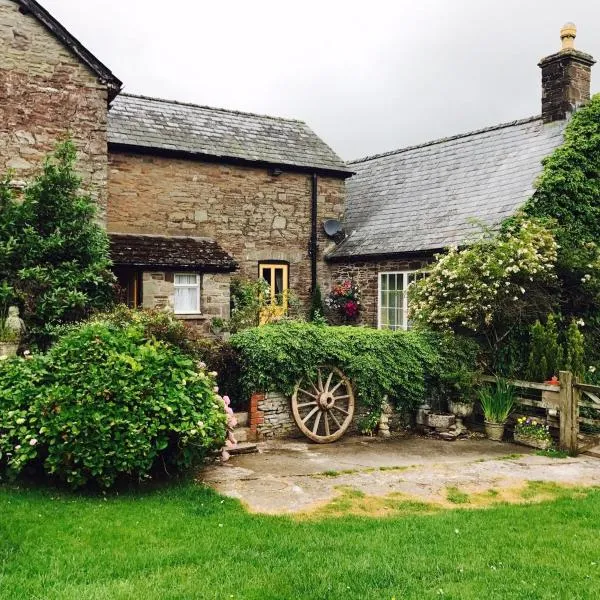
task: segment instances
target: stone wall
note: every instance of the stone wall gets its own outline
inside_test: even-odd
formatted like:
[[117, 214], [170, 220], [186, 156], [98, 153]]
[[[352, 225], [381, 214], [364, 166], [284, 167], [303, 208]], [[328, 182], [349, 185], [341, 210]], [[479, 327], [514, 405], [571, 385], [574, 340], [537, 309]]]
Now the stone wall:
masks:
[[[257, 279], [259, 261], [280, 260], [290, 262], [290, 286], [304, 302], [308, 299], [310, 284], [310, 262], [308, 251], [310, 237], [311, 179], [309, 175], [284, 172], [278, 176], [271, 176], [266, 169], [224, 165], [191, 160], [111, 151], [109, 155], [109, 189], [108, 228], [110, 232], [186, 235], [213, 238], [239, 262], [241, 275], [246, 278]], [[321, 222], [328, 218], [339, 218], [343, 211], [344, 180], [319, 176], [318, 195], [319, 254], [318, 277], [325, 290], [329, 288], [328, 270], [322, 259], [323, 252], [330, 242], [322, 231]]]
[[360, 324], [377, 327], [378, 321], [378, 276], [380, 272], [411, 271], [420, 269], [431, 261], [431, 257], [424, 256], [403, 260], [392, 259], [386, 260], [365, 260], [353, 262], [333, 263], [329, 265], [331, 279], [334, 284], [347, 279], [352, 279], [359, 285], [361, 292], [361, 303]]
[[[230, 319], [230, 273], [204, 273], [201, 279], [201, 315], [179, 315], [178, 318], [185, 320], [187, 324], [205, 332], [209, 331], [211, 320], [216, 317]], [[173, 272], [154, 271], [156, 272], [144, 272], [142, 276], [142, 305], [146, 308], [155, 308], [173, 311], [174, 301], [174, 281]]]
[[15, 170], [15, 180], [20, 181], [39, 169], [46, 154], [53, 149], [58, 141], [70, 134], [78, 149], [79, 154], [78, 171], [84, 176], [84, 186], [98, 202], [102, 216], [106, 207], [107, 151], [107, 89], [87, 67], [33, 17], [19, 12], [17, 3], [10, 0], [0, 0], [0, 171], [10, 168]]
[[[291, 408], [291, 400], [283, 394], [278, 392], [269, 392], [267, 393], [256, 393], [251, 396], [249, 410], [249, 424], [251, 435], [254, 440], [261, 440], [287, 438], [306, 438], [295, 423]], [[351, 425], [346, 435], [359, 435], [359, 423], [365, 417], [367, 412], [365, 408], [359, 405], [355, 409], [355, 414]], [[391, 415], [389, 424], [391, 432], [397, 432], [405, 429], [407, 422], [406, 417], [397, 413]]]
[[594, 63], [592, 57], [576, 50], [558, 52], [541, 60], [539, 65], [542, 70], [542, 116], [545, 122], [549, 122], [566, 119], [579, 107], [589, 101], [590, 97], [591, 73], [591, 67]]

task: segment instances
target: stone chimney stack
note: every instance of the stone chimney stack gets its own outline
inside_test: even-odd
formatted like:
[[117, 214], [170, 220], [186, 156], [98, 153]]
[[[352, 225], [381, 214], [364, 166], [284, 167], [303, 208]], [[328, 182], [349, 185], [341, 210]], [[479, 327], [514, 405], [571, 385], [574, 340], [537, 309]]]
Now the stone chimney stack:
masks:
[[562, 47], [560, 51], [544, 58], [538, 64], [542, 71], [542, 116], [545, 123], [566, 119], [580, 106], [590, 99], [591, 68], [595, 61], [592, 56], [575, 49], [574, 42], [576, 35], [576, 26], [572, 23], [567, 23], [561, 30]]

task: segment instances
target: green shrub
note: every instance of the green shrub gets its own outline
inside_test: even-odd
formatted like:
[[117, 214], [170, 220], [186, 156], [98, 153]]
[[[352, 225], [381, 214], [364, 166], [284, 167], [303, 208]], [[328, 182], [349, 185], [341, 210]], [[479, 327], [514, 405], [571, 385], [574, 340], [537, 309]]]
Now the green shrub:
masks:
[[570, 371], [581, 380], [583, 380], [585, 373], [584, 354], [585, 356], [585, 342], [584, 335], [580, 330], [577, 322], [573, 318], [565, 333], [566, 360], [564, 369]]
[[81, 179], [75, 172], [76, 150], [72, 142], [64, 142], [46, 161], [40, 174], [25, 188], [22, 197], [17, 196], [10, 184], [11, 173], [0, 179], [0, 280], [11, 287], [11, 297], [6, 299], [10, 303], [19, 304], [28, 329], [30, 341], [41, 347], [47, 347], [55, 335], [54, 328], [58, 325], [80, 321], [98, 310], [104, 310], [114, 303], [114, 276], [111, 271], [108, 236], [105, 231], [96, 221], [96, 205], [90, 197], [80, 193]]
[[545, 325], [538, 320], [531, 328], [531, 347], [527, 372], [527, 378], [533, 381], [544, 381], [554, 376], [558, 376], [558, 372], [562, 368], [564, 352], [562, 344], [559, 343], [559, 335], [556, 316], [553, 313], [549, 314]]
[[448, 370], [457, 370], [461, 363], [475, 369], [476, 344], [452, 335], [437, 335], [429, 333], [401, 332], [352, 327], [323, 327], [310, 324], [290, 322], [246, 330], [233, 336], [230, 343], [240, 354], [242, 381], [247, 393], [275, 390], [291, 395], [297, 381], [305, 375], [314, 376], [317, 366], [325, 364], [337, 366], [350, 378], [355, 387], [358, 401], [370, 409], [373, 415], [378, 415], [385, 395], [398, 408], [407, 409], [445, 390], [441, 375]]
[[56, 476], [76, 488], [91, 482], [107, 488], [122, 476], [144, 479], [159, 467], [167, 471], [189, 467], [209, 452], [222, 446], [226, 436], [226, 417], [222, 400], [214, 391], [214, 377], [198, 369], [193, 359], [171, 344], [151, 338], [140, 324], [116, 325], [105, 320], [76, 326], [62, 336], [47, 354], [29, 360], [17, 359], [6, 361], [0, 365], [0, 471], [14, 477], [29, 466], [40, 462], [45, 473]]

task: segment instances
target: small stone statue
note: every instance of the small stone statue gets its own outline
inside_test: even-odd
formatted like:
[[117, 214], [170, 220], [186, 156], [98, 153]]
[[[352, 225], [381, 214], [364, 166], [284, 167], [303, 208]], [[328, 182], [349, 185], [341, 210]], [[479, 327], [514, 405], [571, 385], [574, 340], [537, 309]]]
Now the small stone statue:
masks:
[[26, 327], [24, 322], [19, 313], [19, 308], [16, 306], [10, 306], [8, 310], [8, 316], [5, 321], [4, 326], [5, 330], [12, 332], [17, 340], [20, 340], [22, 336], [26, 331]]
[[389, 424], [389, 418], [393, 411], [391, 407], [387, 401], [383, 405], [378, 427], [378, 433], [379, 437], [388, 438], [391, 436]]

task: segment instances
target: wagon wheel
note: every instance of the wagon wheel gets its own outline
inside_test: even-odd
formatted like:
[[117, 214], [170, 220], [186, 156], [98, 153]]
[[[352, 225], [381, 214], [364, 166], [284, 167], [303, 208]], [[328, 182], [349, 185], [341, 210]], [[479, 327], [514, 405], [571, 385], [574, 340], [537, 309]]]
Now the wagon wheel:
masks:
[[301, 431], [310, 439], [318, 443], [328, 443], [333, 442], [341, 438], [347, 430], [352, 420], [354, 412], [354, 396], [351, 383], [338, 368], [330, 366], [320, 366], [317, 370], [317, 378], [304, 377], [296, 385], [292, 398], [292, 409], [295, 421]]

